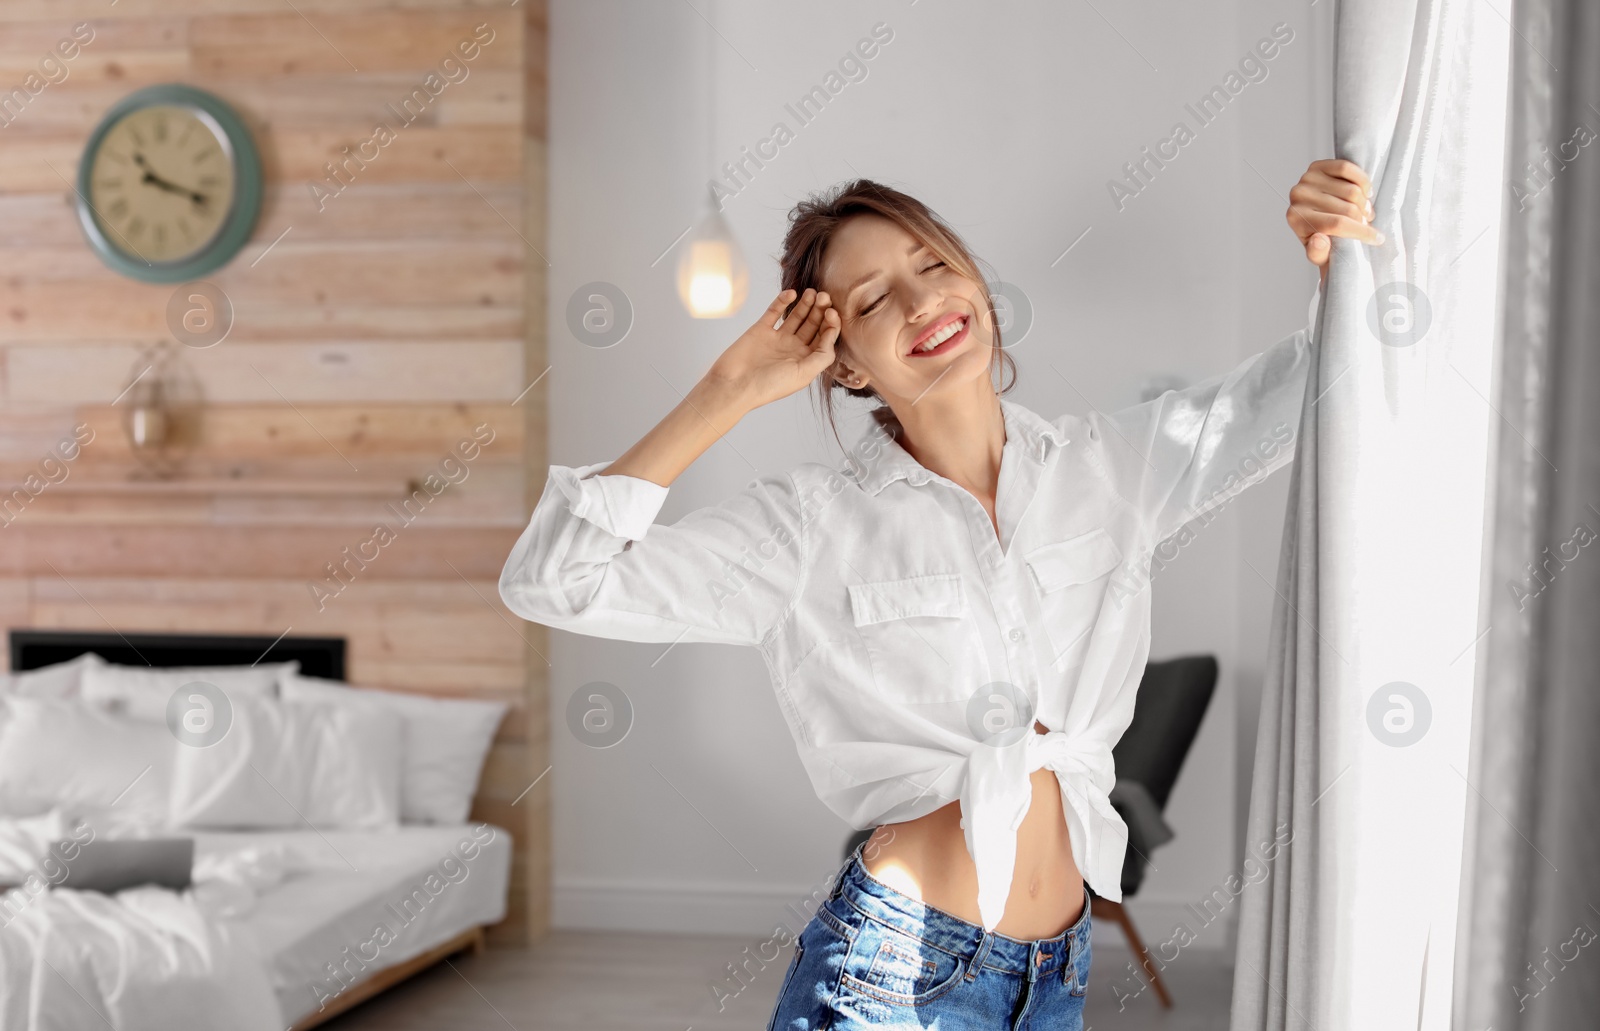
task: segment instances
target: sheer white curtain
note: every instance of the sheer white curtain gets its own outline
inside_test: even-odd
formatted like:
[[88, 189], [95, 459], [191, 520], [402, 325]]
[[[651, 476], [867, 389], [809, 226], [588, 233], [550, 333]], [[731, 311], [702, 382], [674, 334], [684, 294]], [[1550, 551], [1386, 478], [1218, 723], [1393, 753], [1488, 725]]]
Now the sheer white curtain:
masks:
[[1274, 855], [1269, 876], [1242, 894], [1232, 1031], [1448, 1028], [1468, 770], [1488, 449], [1495, 414], [1490, 405], [1504, 165], [1504, 122], [1510, 30], [1499, 5], [1480, 0], [1342, 0], [1335, 19], [1334, 152], [1366, 169], [1376, 186], [1376, 224], [1388, 237], [1381, 247], [1335, 238], [1317, 332], [1319, 364], [1308, 384], [1291, 484], [1247, 829], [1247, 850]]

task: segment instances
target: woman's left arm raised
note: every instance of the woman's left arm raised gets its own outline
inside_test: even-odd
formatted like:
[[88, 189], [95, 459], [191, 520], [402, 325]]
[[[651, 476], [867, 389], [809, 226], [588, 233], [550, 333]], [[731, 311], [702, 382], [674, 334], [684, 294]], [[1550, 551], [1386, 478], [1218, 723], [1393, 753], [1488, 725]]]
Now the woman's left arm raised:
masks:
[[[1148, 529], [1152, 546], [1290, 461], [1294, 453], [1306, 379], [1314, 357], [1309, 324], [1225, 373], [1110, 414], [1092, 412], [1086, 419], [1092, 449], [1118, 494], [1138, 511]], [[1371, 181], [1356, 164], [1340, 159], [1314, 161], [1292, 190], [1286, 217], [1312, 263], [1320, 266], [1322, 276], [1308, 319], [1314, 320], [1325, 282], [1333, 235], [1380, 245], [1384, 237], [1372, 226]]]

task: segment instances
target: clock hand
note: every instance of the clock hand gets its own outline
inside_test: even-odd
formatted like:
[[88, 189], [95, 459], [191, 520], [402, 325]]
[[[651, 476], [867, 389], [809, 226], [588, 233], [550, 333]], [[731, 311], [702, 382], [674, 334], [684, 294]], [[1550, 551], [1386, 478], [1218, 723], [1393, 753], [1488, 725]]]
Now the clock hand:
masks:
[[155, 174], [139, 152], [133, 154], [136, 163], [145, 169], [145, 174], [141, 182], [150, 183], [166, 191], [179, 194], [186, 194], [193, 203], [203, 207], [207, 201], [206, 195], [168, 182]]
[[193, 204], [202, 209], [206, 207], [208, 197], [202, 193], [168, 183], [147, 171], [142, 182], [149, 183], [168, 192], [187, 197]]
[[136, 164], [145, 169], [144, 182], [154, 182], [165, 187], [171, 186], [162, 179], [154, 173], [149, 163], [145, 160], [140, 152], [134, 151], [133, 157]]
[[147, 170], [141, 182], [154, 185], [161, 189], [170, 192], [181, 193], [188, 192], [183, 189], [165, 181]]

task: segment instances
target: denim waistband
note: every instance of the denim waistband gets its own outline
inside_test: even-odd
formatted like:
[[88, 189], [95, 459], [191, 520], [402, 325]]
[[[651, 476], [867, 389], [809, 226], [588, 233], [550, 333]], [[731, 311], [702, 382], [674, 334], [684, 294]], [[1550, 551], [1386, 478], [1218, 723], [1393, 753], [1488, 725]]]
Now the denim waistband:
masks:
[[862, 863], [863, 840], [844, 864], [829, 898], [845, 897], [850, 904], [867, 916], [899, 932], [955, 954], [974, 958], [973, 969], [985, 967], [1033, 979], [1076, 964], [1090, 931], [1090, 894], [1085, 884], [1083, 912], [1075, 923], [1060, 934], [1046, 939], [1024, 940], [993, 932], [903, 894], [872, 877]]

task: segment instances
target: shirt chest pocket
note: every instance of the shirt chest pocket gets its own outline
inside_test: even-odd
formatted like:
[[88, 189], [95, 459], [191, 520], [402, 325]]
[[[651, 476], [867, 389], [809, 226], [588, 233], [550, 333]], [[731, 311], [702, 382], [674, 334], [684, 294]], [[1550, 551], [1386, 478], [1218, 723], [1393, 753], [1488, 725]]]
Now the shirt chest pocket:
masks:
[[1101, 615], [1112, 573], [1122, 562], [1122, 551], [1110, 534], [1101, 527], [1082, 534], [1037, 547], [1026, 553], [1025, 560], [1039, 595], [1039, 603], [1054, 660], [1051, 667], [1059, 670], [1070, 669], [1083, 661], [1090, 633]]
[[904, 703], [938, 703], [967, 700], [983, 684], [986, 665], [981, 637], [969, 607], [961, 576], [952, 572], [848, 585], [853, 621], [872, 665], [874, 683], [881, 694]]

